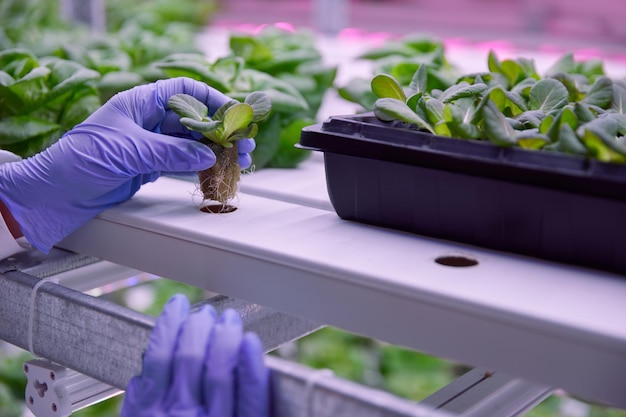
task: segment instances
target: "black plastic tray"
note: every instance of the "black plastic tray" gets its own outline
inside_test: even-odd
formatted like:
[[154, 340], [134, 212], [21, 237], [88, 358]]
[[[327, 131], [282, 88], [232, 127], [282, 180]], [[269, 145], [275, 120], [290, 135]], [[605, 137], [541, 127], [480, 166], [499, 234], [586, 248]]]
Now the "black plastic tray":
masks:
[[506, 251], [626, 274], [626, 165], [613, 164], [552, 152], [499, 147], [488, 142], [463, 140], [436, 136], [416, 129], [408, 128], [400, 122], [383, 122], [369, 114], [330, 117], [326, 122], [304, 128], [301, 133], [300, 147], [324, 152], [327, 185], [332, 205], [340, 218]]

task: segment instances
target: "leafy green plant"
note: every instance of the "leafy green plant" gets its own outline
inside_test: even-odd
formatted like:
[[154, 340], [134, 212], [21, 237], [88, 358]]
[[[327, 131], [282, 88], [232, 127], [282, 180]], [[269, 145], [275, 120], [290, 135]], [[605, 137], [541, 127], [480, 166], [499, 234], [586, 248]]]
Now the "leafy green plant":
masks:
[[443, 90], [432, 87], [427, 80], [430, 75], [425, 66], [419, 66], [406, 87], [390, 74], [379, 74], [371, 79], [371, 91], [377, 98], [373, 106], [373, 112], [380, 119], [386, 121], [398, 120], [437, 135], [467, 139], [488, 140], [500, 146], [517, 146], [528, 149], [541, 149], [596, 158], [605, 162], [626, 162], [626, 117], [624, 105], [626, 101], [626, 83], [606, 76], [599, 61], [575, 62], [572, 54], [565, 54], [542, 77], [537, 73], [533, 61], [523, 58], [500, 61], [492, 51], [488, 58], [488, 72], [462, 75], [457, 81]]
[[337, 67], [328, 65], [323, 62], [322, 56], [316, 44], [316, 39], [313, 32], [301, 29], [292, 30], [271, 26], [266, 26], [256, 34], [245, 34], [231, 33], [229, 43], [232, 55], [240, 57], [245, 61], [245, 67], [270, 74], [290, 84], [300, 92], [307, 102], [308, 108], [299, 116], [315, 120], [326, 91], [332, 87], [337, 73]]
[[21, 49], [11, 49], [0, 52], [0, 147], [26, 157], [38, 152], [55, 142], [68, 130], [82, 121], [100, 106], [98, 94], [94, 84], [99, 77], [98, 73], [88, 69], [77, 63], [53, 57], [38, 59], [31, 52]]
[[141, 0], [130, 2], [123, 0], [107, 0], [106, 7], [107, 26], [111, 32], [115, 32], [130, 21], [135, 21], [145, 28], [157, 32], [162, 27], [173, 22], [188, 24], [192, 33], [207, 25], [218, 7], [218, 0], [179, 0], [175, 2], [167, 0]]
[[168, 102], [169, 107], [181, 117], [180, 122], [189, 129], [200, 132], [208, 140], [202, 141], [209, 146], [215, 154], [217, 159], [213, 167], [199, 173], [200, 185], [204, 198], [225, 204], [235, 197], [240, 174], [236, 141], [246, 138], [254, 138], [258, 132], [258, 122], [264, 119], [270, 114], [272, 106], [270, 99], [264, 92], [253, 92], [247, 96], [243, 102], [231, 100], [223, 105], [210, 117], [207, 106], [192, 96], [184, 94], [173, 95]]
[[[258, 122], [259, 132], [256, 138], [257, 146], [252, 154], [253, 164], [257, 170], [264, 167], [279, 166], [283, 168], [294, 167], [300, 162], [308, 157], [310, 153], [289, 147], [299, 139], [299, 134], [291, 136], [287, 132], [293, 132], [293, 126], [302, 126], [313, 124], [314, 120], [302, 115], [309, 109], [308, 103], [301, 93], [291, 84], [268, 73], [245, 67], [245, 61], [240, 57], [228, 56], [209, 62], [206, 57], [200, 54], [174, 54], [155, 64], [169, 77], [185, 76], [204, 82], [237, 100], [242, 101], [252, 92], [263, 92], [271, 99], [272, 111], [267, 118]], [[287, 148], [287, 154], [281, 151]], [[277, 161], [283, 164], [278, 166]]]
[[[394, 78], [400, 84], [404, 86], [409, 85], [416, 71], [421, 67], [426, 71], [424, 75], [429, 75], [423, 79], [426, 84], [421, 88], [425, 90], [444, 89], [455, 83], [456, 79], [460, 76], [460, 72], [448, 60], [445, 54], [445, 44], [439, 39], [430, 35], [410, 34], [400, 39], [390, 39], [383, 45], [369, 50], [359, 55], [357, 59], [369, 61], [373, 64], [373, 75], [387, 74]], [[345, 100], [359, 104], [366, 111], [371, 110], [378, 97], [371, 91], [371, 78], [356, 77], [337, 89], [340, 96]]]

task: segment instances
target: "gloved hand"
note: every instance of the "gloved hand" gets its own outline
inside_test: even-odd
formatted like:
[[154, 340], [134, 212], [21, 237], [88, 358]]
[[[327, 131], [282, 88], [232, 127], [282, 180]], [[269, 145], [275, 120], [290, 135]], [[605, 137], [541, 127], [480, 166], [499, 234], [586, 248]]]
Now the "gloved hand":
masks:
[[[208, 105], [210, 115], [230, 98], [203, 83], [187, 78], [175, 78], [137, 87], [118, 94], [85, 120], [67, 133], [56, 143], [44, 151], [23, 161], [0, 165], [0, 197], [19, 224], [26, 239], [35, 247], [45, 253], [55, 244], [105, 209], [131, 198], [143, 184], [154, 181], [163, 173], [187, 173], [207, 169], [215, 163], [215, 156], [209, 148], [196, 141], [198, 133], [188, 131], [179, 121], [179, 117], [166, 106], [171, 95], [182, 93], [189, 94]], [[250, 152], [255, 148], [254, 139], [245, 139], [238, 142], [240, 167], [247, 168], [251, 163]]]
[[207, 305], [197, 312], [190, 314], [188, 301], [184, 296], [178, 295], [172, 298], [165, 307], [154, 328], [144, 358], [142, 374], [131, 379], [126, 392], [121, 412], [122, 417], [269, 417], [269, 372], [264, 363], [261, 342], [254, 333], [243, 334], [241, 317], [233, 310], [226, 310], [218, 319], [214, 309]]

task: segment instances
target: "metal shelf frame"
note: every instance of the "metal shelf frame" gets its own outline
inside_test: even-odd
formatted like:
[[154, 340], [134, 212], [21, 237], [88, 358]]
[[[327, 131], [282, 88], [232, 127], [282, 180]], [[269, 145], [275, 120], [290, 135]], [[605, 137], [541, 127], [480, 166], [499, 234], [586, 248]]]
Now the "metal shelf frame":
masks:
[[[43, 366], [43, 374], [71, 375], [67, 380], [76, 390], [73, 397], [77, 402], [58, 410], [64, 417], [76, 410], [121, 393], [132, 377], [141, 372], [141, 358], [154, 322], [153, 318], [103, 299], [97, 298], [30, 274], [29, 270], [41, 276], [59, 278], [68, 272], [89, 274], [91, 265], [101, 263], [98, 259], [56, 249], [50, 255], [44, 256], [34, 250], [0, 261], [0, 316], [12, 319], [0, 321], [0, 338], [19, 347], [28, 348], [29, 328], [32, 332], [33, 351], [50, 361], [31, 361], [25, 367], [31, 373]], [[271, 371], [273, 417], [291, 417], [297, 415], [323, 417], [379, 416], [398, 417], [444, 417], [467, 414], [479, 408], [482, 417], [488, 416], [517, 415], [522, 403], [524, 409], [531, 407], [551, 393], [551, 389], [489, 373], [473, 371], [435, 394], [426, 402], [417, 404], [378, 390], [366, 387], [335, 377], [330, 370], [315, 370], [268, 355], [265, 360]], [[241, 313], [246, 330], [258, 333], [268, 351], [320, 328], [319, 324], [281, 313], [272, 309], [222, 296], [216, 296], [195, 305], [195, 310], [205, 303], [211, 304], [218, 312], [232, 307]], [[40, 393], [47, 407], [36, 407], [46, 415], [50, 406], [66, 400], [51, 392], [52, 398]], [[36, 288], [32, 330], [28, 325], [31, 313], [29, 301]], [[26, 396], [38, 389], [38, 377], [29, 382]], [[59, 376], [57, 382], [51, 377], [50, 383], [59, 384], [66, 379]], [[89, 276], [84, 274], [84, 280], [89, 282]]]

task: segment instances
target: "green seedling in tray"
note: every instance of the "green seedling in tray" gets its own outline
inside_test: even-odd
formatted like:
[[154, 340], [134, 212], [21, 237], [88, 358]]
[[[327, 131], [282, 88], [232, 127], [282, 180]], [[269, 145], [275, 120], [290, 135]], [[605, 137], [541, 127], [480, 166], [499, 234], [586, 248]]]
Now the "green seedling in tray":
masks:
[[205, 139], [203, 143], [210, 147], [216, 156], [216, 164], [207, 170], [199, 172], [200, 187], [204, 198], [226, 204], [236, 195], [237, 187], [240, 176], [240, 167], [238, 162], [237, 141], [246, 138], [254, 138], [258, 132], [258, 122], [266, 118], [270, 113], [272, 108], [270, 98], [263, 92], [253, 92], [246, 97], [244, 102], [231, 100], [220, 107], [213, 115], [209, 117], [207, 106], [190, 95], [182, 94], [174, 95], [168, 102], [169, 107], [181, 117], [180, 122], [189, 129], [201, 133]]
[[377, 99], [373, 106], [373, 113], [382, 121], [400, 121], [437, 135], [465, 139], [487, 140], [499, 146], [518, 146], [523, 148], [562, 152], [597, 159], [604, 162], [626, 162], [626, 82], [609, 78], [605, 75], [600, 61], [575, 62], [571, 54], [565, 54], [542, 77], [537, 73], [532, 60], [522, 58], [500, 61], [492, 51], [488, 58], [488, 72], [463, 75], [445, 89], [429, 88], [429, 74], [425, 65], [419, 66], [407, 87], [390, 74], [378, 74], [371, 79], [371, 91]]

